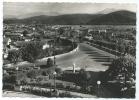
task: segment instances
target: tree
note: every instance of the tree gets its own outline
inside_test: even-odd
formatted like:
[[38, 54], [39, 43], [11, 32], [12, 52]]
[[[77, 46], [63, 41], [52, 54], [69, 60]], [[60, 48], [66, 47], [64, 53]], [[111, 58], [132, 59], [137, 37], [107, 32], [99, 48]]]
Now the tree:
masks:
[[47, 74], [46, 71], [43, 71], [42, 74], [44, 76], [48, 75]]
[[27, 80], [25, 78], [21, 80], [21, 84], [23, 85], [27, 84]]
[[87, 90], [88, 84], [91, 77], [91, 74], [88, 72], [84, 70], [86, 69], [81, 69], [79, 75], [80, 73], [80, 79], [82, 82], [82, 84], [85, 89], [86, 90]]
[[53, 60], [50, 58], [48, 58], [47, 61], [47, 67], [50, 67], [54, 66]]
[[15, 84], [16, 82], [16, 76], [14, 75], [4, 75], [3, 78], [3, 83], [8, 83]]
[[27, 73], [27, 77], [31, 78], [35, 78], [37, 76], [37, 72], [34, 70], [32, 70]]
[[[121, 87], [119, 86], [120, 91], [125, 91], [130, 90], [131, 87], [135, 85], [135, 70], [136, 72], [135, 64], [135, 60], [134, 60], [130, 58], [125, 57], [121, 57], [119, 58], [114, 60], [111, 65], [110, 67], [106, 72], [108, 77], [107, 78], [108, 80], [117, 81], [119, 83], [121, 83]], [[122, 94], [124, 95], [123, 92]]]
[[23, 36], [27, 36], [25, 35], [29, 34], [27, 30], [25, 30], [22, 32]]
[[13, 51], [9, 51], [8, 54], [8, 58], [7, 59], [15, 64], [16, 64], [19, 59], [20, 55], [20, 51], [18, 50], [11, 50]]
[[91, 76], [89, 72], [84, 72], [83, 77], [84, 82], [85, 80], [85, 87], [87, 91], [88, 84], [91, 77]]
[[135, 65], [135, 61], [133, 59], [125, 57], [121, 57], [119, 58], [114, 60], [110, 66], [110, 68], [106, 71], [108, 72], [110, 77], [113, 78], [118, 77], [118, 75], [120, 75], [121, 73], [121, 75], [125, 74], [125, 77], [128, 81], [132, 74], [136, 75], [135, 74], [135, 69], [136, 71]]
[[59, 28], [58, 31], [59, 35], [62, 35], [64, 33], [64, 29], [63, 28]]
[[40, 42], [33, 41], [35, 42], [31, 42], [29, 43], [24, 45], [20, 50], [22, 53], [22, 59], [25, 61], [32, 62], [32, 63], [37, 59], [40, 54], [42, 50], [41, 47], [42, 49], [42, 44], [41, 46]]
[[59, 34], [57, 40], [59, 44], [60, 41], [60, 36], [64, 33], [64, 29], [63, 28], [59, 28], [58, 31]]
[[62, 73], [62, 69], [60, 68], [55, 68], [55, 72], [58, 74], [61, 74]]
[[70, 33], [70, 37], [72, 40], [71, 39], [72, 43], [72, 49], [74, 49], [75, 41], [75, 31], [73, 29]]
[[83, 69], [82, 67], [79, 72], [81, 74], [83, 74], [85, 71], [84, 67]]
[[[135, 89], [133, 90], [133, 88], [130, 88], [135, 85], [135, 73], [136, 69], [135, 66], [136, 68], [135, 64], [135, 60], [131, 58], [127, 58], [125, 55], [125, 57], [121, 57], [117, 59], [114, 60], [107, 71], [106, 70], [107, 80], [115, 81], [121, 84], [121, 85], [118, 86], [120, 87], [116, 87], [120, 89], [119, 91], [123, 94], [121, 95], [128, 97], [130, 95], [132, 89], [134, 92], [135, 90]], [[131, 91], [129, 92], [128, 92], [129, 94], [126, 94], [127, 91]]]

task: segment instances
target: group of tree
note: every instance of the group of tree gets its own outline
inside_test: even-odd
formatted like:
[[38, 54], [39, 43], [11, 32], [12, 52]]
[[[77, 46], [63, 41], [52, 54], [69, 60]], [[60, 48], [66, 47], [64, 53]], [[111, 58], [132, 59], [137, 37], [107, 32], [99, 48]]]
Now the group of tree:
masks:
[[89, 81], [91, 80], [91, 76], [90, 72], [86, 71], [83, 67], [81, 70], [80, 68], [79, 75], [81, 84], [84, 90], [86, 91], [88, 86], [90, 82]]
[[8, 83], [15, 84], [16, 82], [16, 76], [14, 75], [4, 75], [3, 78], [3, 83]]
[[[122, 30], [121, 32], [114, 30], [117, 32], [113, 33], [111, 32], [103, 33], [95, 32], [97, 33], [93, 32], [88, 33], [91, 34], [93, 38], [93, 41], [92, 42], [101, 46], [107, 47], [107, 48], [118, 51], [122, 53], [126, 53], [125, 52], [134, 56], [135, 56], [135, 42], [134, 44], [135, 40], [136, 42], [135, 35], [133, 35], [133, 33], [129, 31], [125, 32]], [[130, 44], [130, 47], [129, 44], [131, 42], [132, 42], [134, 43]], [[130, 50], [128, 49], [126, 48], [130, 48]], [[131, 30], [130, 28], [129, 30]]]
[[13, 50], [8, 52], [8, 55], [7, 60], [8, 60], [13, 63], [15, 64], [20, 60], [27, 61], [32, 63], [37, 59], [38, 59], [39, 56], [42, 50], [42, 44], [40, 42], [34, 41], [35, 42], [31, 42], [24, 45], [18, 50]]
[[8, 54], [7, 60], [8, 60], [13, 63], [16, 64], [18, 61], [19, 59], [20, 61], [21, 55], [19, 50], [11, 50], [13, 51], [9, 51]]
[[27, 73], [27, 77], [32, 79], [36, 77], [38, 73], [36, 70], [31, 70]]
[[136, 65], [135, 61], [131, 58], [125, 57], [119, 57], [119, 58], [114, 60], [107, 71], [106, 72], [108, 73], [109, 79], [117, 79], [115, 78], [119, 79], [123, 76], [125, 80], [125, 81], [129, 81], [131, 78], [135, 79]]
[[50, 57], [49, 59], [48, 57], [46, 66], [49, 67], [53, 67], [54, 66], [54, 62]]
[[25, 30], [22, 32], [23, 36], [26, 36], [30, 33], [26, 30]]
[[24, 45], [23, 48], [22, 46], [20, 50], [22, 54], [22, 59], [25, 61], [32, 62], [33, 63], [38, 57], [42, 49], [41, 50], [42, 46], [40, 43], [41, 42], [37, 42], [35, 41], [33, 42], [28, 43], [30, 44]]
[[[120, 57], [114, 60], [113, 61], [109, 68], [105, 73], [106, 73], [104, 77], [103, 75], [105, 81], [112, 81], [117, 82], [113, 84], [114, 86], [114, 84], [117, 86], [119, 86], [115, 88], [120, 90], [117, 90], [120, 92], [122, 96], [129, 97], [133, 96], [134, 98], [135, 94], [135, 88], [131, 88], [134, 87], [135, 87], [136, 73], [136, 64], [135, 60], [131, 59], [133, 58], [124, 57]], [[119, 84], [121, 85], [116, 85], [117, 84]], [[121, 92], [124, 91], [123, 93]]]

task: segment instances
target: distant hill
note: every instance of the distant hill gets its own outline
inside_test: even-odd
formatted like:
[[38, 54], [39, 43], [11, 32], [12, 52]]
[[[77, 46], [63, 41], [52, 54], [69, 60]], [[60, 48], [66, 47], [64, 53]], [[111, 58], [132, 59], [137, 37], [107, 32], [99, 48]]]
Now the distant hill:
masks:
[[91, 20], [86, 24], [90, 24], [93, 25], [91, 24], [95, 25], [93, 24], [98, 25], [96, 24], [103, 25], [129, 25], [127, 24], [131, 25], [135, 25], [136, 23], [136, 14], [132, 12], [126, 11], [115, 11], [117, 12], [108, 13], [110, 14], [105, 14], [101, 16]]
[[136, 23], [136, 14], [132, 12], [126, 11], [116, 11], [111, 13], [105, 14], [73, 14], [65, 15], [53, 16], [49, 16], [43, 15], [31, 17], [23, 19], [15, 19], [17, 18], [9, 19], [4, 19], [4, 23], [37, 23], [53, 25], [103, 25], [101, 24], [106, 25], [128, 25], [126, 24], [135, 25]]
[[102, 15], [98, 14], [95, 15], [91, 14], [69, 14], [71, 15], [66, 15], [52, 16], [48, 16], [44, 15], [36, 16], [28, 18], [22, 19], [4, 19], [4, 23], [40, 23], [44, 24], [57, 25], [57, 24], [60, 25], [78, 25], [82, 24], [84, 25], [91, 20]]

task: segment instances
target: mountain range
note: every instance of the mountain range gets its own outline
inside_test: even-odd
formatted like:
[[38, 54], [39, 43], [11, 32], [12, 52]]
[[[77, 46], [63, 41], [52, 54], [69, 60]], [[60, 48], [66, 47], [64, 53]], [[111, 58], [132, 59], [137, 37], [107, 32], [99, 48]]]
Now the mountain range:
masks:
[[52, 25], [136, 25], [136, 13], [134, 12], [123, 10], [118, 10], [120, 11], [116, 11], [108, 13], [104, 13], [90, 14], [68, 14], [53, 16], [42, 15], [30, 17], [21, 19], [13, 18], [4, 19], [3, 22], [6, 23], [27, 23], [25, 24], [36, 23]]

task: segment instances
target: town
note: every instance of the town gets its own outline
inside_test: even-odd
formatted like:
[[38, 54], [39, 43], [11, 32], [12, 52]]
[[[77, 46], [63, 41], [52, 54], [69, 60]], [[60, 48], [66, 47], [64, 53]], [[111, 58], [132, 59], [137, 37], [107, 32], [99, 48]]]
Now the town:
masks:
[[128, 3], [94, 3], [58, 2], [35, 2], [3, 2], [3, 24], [2, 26], [3, 36], [2, 68], [2, 97], [7, 98], [18, 97], [23, 98], [27, 97], [34, 98], [98, 98], [127, 98], [136, 98], [137, 84], [136, 68], [137, 68], [136, 62], [137, 54], [136, 44], [137, 28], [137, 20], [136, 16], [137, 10], [137, 5]]
[[30, 93], [34, 95], [48, 97], [124, 97], [128, 98], [135, 97], [135, 75], [136, 67], [135, 69], [136, 47], [136, 30], [135, 26], [129, 25], [114, 26], [112, 25], [52, 25], [38, 24], [34, 23], [32, 24], [4, 24], [3, 27], [3, 91], [7, 90], [26, 93]]

